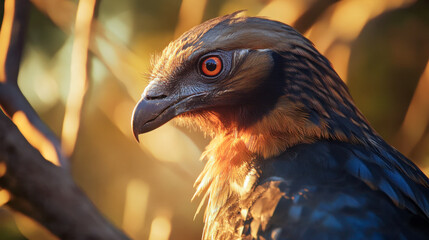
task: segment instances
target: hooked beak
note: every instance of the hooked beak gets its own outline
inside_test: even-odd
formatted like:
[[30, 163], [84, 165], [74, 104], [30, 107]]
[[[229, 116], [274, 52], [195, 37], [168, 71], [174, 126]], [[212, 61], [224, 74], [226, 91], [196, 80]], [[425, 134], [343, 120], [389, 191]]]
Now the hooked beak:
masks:
[[168, 97], [152, 98], [147, 96], [145, 93], [134, 109], [132, 117], [132, 127], [133, 133], [137, 141], [139, 142], [138, 136], [143, 133], [145, 133], [155, 129], [161, 126], [173, 118], [178, 115], [197, 108], [197, 104], [206, 93], [199, 93], [186, 96], [182, 97], [178, 97], [174, 95]]

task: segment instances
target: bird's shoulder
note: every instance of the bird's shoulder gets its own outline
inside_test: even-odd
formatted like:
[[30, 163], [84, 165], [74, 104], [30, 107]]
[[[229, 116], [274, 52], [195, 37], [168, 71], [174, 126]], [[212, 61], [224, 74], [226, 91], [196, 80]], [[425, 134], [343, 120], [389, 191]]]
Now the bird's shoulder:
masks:
[[267, 159], [258, 167], [261, 173], [260, 180], [254, 191], [246, 200], [241, 203], [243, 209], [249, 208], [243, 228], [243, 236], [253, 237], [262, 236], [266, 239], [363, 239], [371, 238], [378, 239], [424, 239], [429, 235], [428, 200], [429, 194], [427, 178], [407, 159], [392, 149], [387, 149], [386, 152], [372, 150], [358, 145], [326, 141], [310, 144], [302, 144], [289, 149], [278, 157], [271, 159]]

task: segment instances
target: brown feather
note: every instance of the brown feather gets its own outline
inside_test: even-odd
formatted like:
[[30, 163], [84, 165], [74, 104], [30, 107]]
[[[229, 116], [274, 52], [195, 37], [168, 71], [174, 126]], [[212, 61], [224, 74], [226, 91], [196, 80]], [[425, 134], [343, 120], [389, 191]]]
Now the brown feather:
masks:
[[[251, 211], [258, 211], [257, 206], [265, 204], [260, 196], [267, 194], [272, 200], [266, 212], [252, 215], [259, 216], [270, 215], [281, 196], [273, 187], [260, 189], [267, 192], [255, 195], [255, 183], [258, 173], [252, 170], [254, 162], [279, 155], [288, 148], [300, 143], [310, 143], [323, 139], [368, 145], [377, 135], [354, 105], [351, 97], [345, 85], [332, 68], [329, 62], [315, 49], [311, 43], [292, 28], [282, 23], [259, 18], [240, 17], [235, 13], [211, 20], [190, 30], [168, 46], [153, 66], [152, 75], [161, 81], [169, 81], [182, 71], [189, 62], [194, 62], [197, 57], [214, 50], [234, 50], [241, 49], [248, 52], [236, 53], [231, 71], [231, 77], [219, 83], [218, 99], [230, 99], [243, 95], [248, 95], [258, 88], [274, 69], [274, 59], [265, 49], [276, 52], [283, 59], [284, 87], [284, 95], [280, 97], [267, 113], [258, 116], [258, 120], [249, 124], [242, 119], [240, 110], [246, 107], [231, 108], [222, 106], [188, 112], [176, 118], [179, 124], [196, 126], [214, 138], [203, 154], [202, 159], [207, 161], [204, 169], [196, 181], [196, 196], [205, 195], [204, 199], [209, 198], [205, 214], [205, 223], [212, 223], [204, 229], [204, 234], [213, 233], [220, 224], [227, 224], [231, 226], [240, 226], [236, 222], [245, 221], [250, 202], [255, 204]], [[244, 218], [219, 219], [215, 220], [224, 205], [232, 201], [236, 201], [230, 206], [244, 211]], [[224, 234], [235, 234], [238, 238], [243, 229], [226, 229]], [[340, 118], [349, 118], [354, 126], [341, 125]], [[252, 224], [264, 226], [266, 220], [256, 219]], [[254, 200], [244, 197], [252, 191]], [[222, 239], [222, 235], [215, 235], [217, 239]]]

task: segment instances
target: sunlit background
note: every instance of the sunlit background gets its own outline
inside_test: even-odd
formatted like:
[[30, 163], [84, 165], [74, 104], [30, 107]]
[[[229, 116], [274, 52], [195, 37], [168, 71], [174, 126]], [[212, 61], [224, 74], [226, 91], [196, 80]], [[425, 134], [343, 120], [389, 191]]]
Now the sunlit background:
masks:
[[[141, 136], [139, 145], [133, 138], [130, 127], [132, 109], [148, 81], [145, 76], [150, 67], [151, 55], [158, 53], [172, 40], [191, 27], [211, 18], [245, 9], [248, 16], [264, 16], [294, 26], [313, 42], [317, 48], [330, 60], [338, 73], [349, 86], [356, 103], [379, 133], [389, 142], [414, 161], [421, 168], [429, 174], [429, 0], [247, 0], [105, 0], [101, 1], [87, 0], [76, 1], [60, 0], [32, 0], [24, 53], [19, 74], [19, 85], [27, 98], [45, 122], [59, 137], [66, 153], [71, 155], [72, 172], [75, 180], [105, 216], [134, 239], [164, 240], [169, 239], [200, 239], [203, 224], [201, 213], [193, 220], [199, 201], [191, 202], [193, 183], [203, 166], [198, 158], [209, 140], [200, 133], [177, 127], [169, 123], [154, 131]], [[47, 231], [25, 216], [0, 207], [0, 239], [55, 239]], [[57, 162], [51, 146], [39, 147], [44, 157]], [[16, 113], [14, 120], [25, 131], [25, 118]], [[30, 130], [28, 135], [34, 144], [41, 143]], [[0, 191], [0, 203], [7, 201], [8, 193]], [[3, 20], [4, 5], [3, 1], [0, 7]], [[91, 16], [95, 19], [89, 29]]]

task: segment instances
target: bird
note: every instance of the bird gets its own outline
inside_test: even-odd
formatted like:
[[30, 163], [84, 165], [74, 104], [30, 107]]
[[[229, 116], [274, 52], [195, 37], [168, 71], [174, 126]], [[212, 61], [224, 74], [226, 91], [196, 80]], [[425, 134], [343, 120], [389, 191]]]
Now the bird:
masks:
[[200, 130], [212, 138], [201, 157], [206, 163], [195, 183], [195, 196], [202, 199], [197, 212], [206, 204], [202, 239], [288, 239], [429, 239], [429, 181], [426, 175], [411, 161], [390, 145], [374, 130], [355, 104], [346, 85], [335, 71], [328, 59], [321, 54], [310, 41], [290, 26], [267, 18], [242, 16], [240, 11], [209, 20], [191, 29], [169, 44], [153, 62], [148, 84], [133, 111], [132, 130], [137, 140], [139, 135], [150, 131], [173, 119], [177, 124]]

